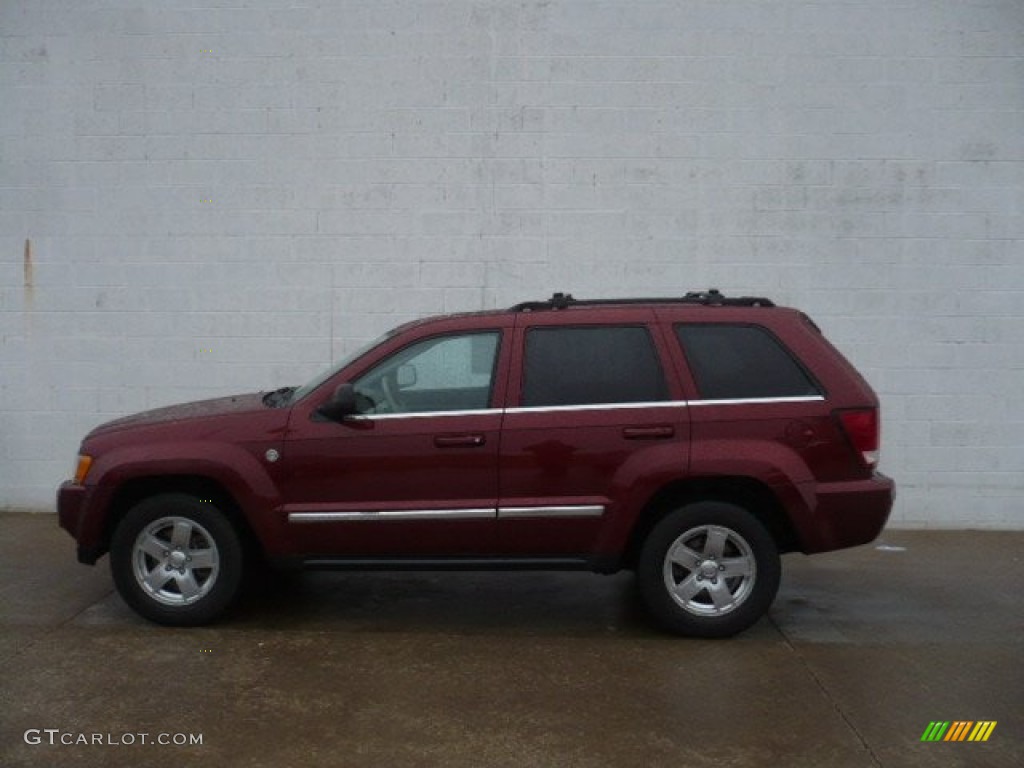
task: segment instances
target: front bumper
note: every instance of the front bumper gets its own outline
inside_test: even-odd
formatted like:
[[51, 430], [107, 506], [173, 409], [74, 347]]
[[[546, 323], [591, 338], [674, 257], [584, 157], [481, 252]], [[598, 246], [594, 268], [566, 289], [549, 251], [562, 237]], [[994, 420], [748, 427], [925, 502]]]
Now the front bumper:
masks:
[[79, 562], [93, 565], [107, 550], [98, 539], [90, 536], [84, 524], [87, 505], [91, 493], [89, 488], [67, 480], [59, 488], [57, 494], [57, 509], [59, 526], [68, 532], [78, 543], [77, 555]]

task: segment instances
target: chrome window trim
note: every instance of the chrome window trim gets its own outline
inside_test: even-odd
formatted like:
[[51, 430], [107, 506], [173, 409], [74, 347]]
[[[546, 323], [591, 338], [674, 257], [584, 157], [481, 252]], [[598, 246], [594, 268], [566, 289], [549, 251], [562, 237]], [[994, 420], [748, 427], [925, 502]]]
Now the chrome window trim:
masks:
[[602, 505], [563, 505], [559, 506], [532, 506], [498, 507], [498, 519], [551, 518], [601, 517], [604, 513], [606, 508]]
[[359, 414], [346, 417], [346, 419], [358, 421], [379, 420], [389, 420], [409, 418], [448, 417], [522, 413], [572, 412], [576, 411], [692, 407], [727, 405], [777, 404], [826, 401], [825, 396], [821, 395], [749, 398], [704, 399], [636, 402], [632, 403], [608, 403], [573, 405], [541, 406], [456, 410], [448, 411], [415, 412], [392, 414]]
[[490, 408], [486, 409], [475, 409], [398, 413], [374, 414], [359, 414], [347, 416], [346, 420], [360, 421], [379, 420], [391, 420], [405, 418], [417, 418], [463, 416], [502, 414], [505, 410], [501, 408]]
[[691, 400], [688, 404], [694, 407], [724, 405], [745, 405], [795, 403], [824, 401], [826, 398], [821, 395], [809, 395], [807, 396], [772, 397], [756, 398], [739, 398], [721, 399]]
[[665, 407], [685, 407], [688, 403], [684, 400], [670, 400], [668, 401], [652, 401], [621, 403], [605, 403], [574, 405], [511, 407], [506, 409], [506, 413], [529, 413], [566, 412], [596, 410], [611, 410], [634, 409]]
[[294, 523], [337, 522], [352, 521], [364, 522], [387, 521], [477, 519], [494, 519], [496, 515], [496, 508], [467, 508], [461, 509], [380, 510], [327, 511], [323, 512], [290, 512], [287, 521]]

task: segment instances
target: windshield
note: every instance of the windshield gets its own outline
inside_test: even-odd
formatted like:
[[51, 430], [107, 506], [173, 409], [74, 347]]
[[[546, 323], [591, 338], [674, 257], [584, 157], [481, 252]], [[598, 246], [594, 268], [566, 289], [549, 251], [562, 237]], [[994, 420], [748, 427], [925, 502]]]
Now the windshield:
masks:
[[394, 335], [395, 331], [389, 332], [360, 347], [346, 356], [302, 386], [294, 391], [289, 399], [289, 403], [293, 403], [305, 397], [346, 366], [364, 354], [381, 344]]

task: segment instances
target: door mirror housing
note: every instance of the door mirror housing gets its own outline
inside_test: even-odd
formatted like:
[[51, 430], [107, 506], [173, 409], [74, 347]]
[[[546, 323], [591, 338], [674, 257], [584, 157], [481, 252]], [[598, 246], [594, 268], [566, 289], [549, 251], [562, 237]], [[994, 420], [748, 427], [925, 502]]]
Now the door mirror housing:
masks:
[[417, 382], [417, 371], [415, 366], [411, 364], [404, 364], [398, 367], [396, 374], [396, 384], [399, 389], [407, 389], [414, 386]]
[[349, 382], [345, 382], [336, 388], [330, 399], [320, 406], [317, 411], [332, 421], [339, 421], [358, 412], [357, 397], [353, 385]]

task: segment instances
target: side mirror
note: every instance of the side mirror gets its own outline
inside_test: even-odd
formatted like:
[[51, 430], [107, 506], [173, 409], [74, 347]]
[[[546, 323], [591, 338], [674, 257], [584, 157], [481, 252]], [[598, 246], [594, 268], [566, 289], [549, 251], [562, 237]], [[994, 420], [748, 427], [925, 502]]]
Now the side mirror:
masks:
[[351, 383], [346, 382], [338, 386], [330, 399], [318, 408], [319, 412], [329, 419], [336, 421], [342, 421], [345, 417], [357, 413], [357, 396]]
[[406, 389], [414, 386], [417, 382], [417, 371], [414, 365], [410, 364], [405, 364], [398, 367], [396, 374], [396, 381], [398, 389]]

